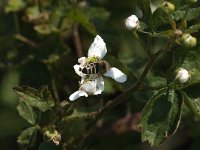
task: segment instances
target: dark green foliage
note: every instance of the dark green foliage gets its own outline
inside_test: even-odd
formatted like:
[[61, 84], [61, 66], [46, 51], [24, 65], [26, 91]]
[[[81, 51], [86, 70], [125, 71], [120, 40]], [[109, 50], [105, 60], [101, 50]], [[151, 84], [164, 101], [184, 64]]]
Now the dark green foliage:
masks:
[[[200, 96], [199, 92], [200, 86], [200, 38], [199, 34], [200, 24], [199, 20], [200, 10], [200, 2], [187, 2], [190, 0], [169, 0], [175, 7], [169, 11], [163, 10], [162, 0], [129, 0], [125, 1], [105, 0], [0, 0], [0, 7], [0, 136], [0, 149], [47, 150], [66, 150], [82, 149], [87, 150], [134, 149], [143, 150], [158, 145], [158, 149], [198, 149], [199, 145], [198, 140], [200, 136]], [[98, 33], [104, 40], [108, 50], [105, 60], [109, 62], [110, 66], [118, 68], [127, 75], [127, 81], [122, 84], [104, 76], [105, 88], [101, 95], [95, 96], [82, 97], [73, 102], [69, 101], [69, 96], [79, 88], [80, 77], [75, 73], [73, 66], [78, 63], [77, 59], [83, 56], [87, 57], [88, 49], [94, 38]], [[127, 30], [124, 24], [126, 18], [134, 13], [139, 19], [140, 26], [139, 30]], [[177, 75], [181, 67], [189, 72], [189, 79], [185, 82], [181, 82]], [[190, 39], [183, 40], [183, 34], [197, 38], [197, 43], [187, 43]], [[148, 141], [148, 145], [143, 142]]]

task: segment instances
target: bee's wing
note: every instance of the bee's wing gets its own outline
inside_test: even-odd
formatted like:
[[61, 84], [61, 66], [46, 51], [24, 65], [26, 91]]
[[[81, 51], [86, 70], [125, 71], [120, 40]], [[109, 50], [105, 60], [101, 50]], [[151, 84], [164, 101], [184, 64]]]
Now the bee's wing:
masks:
[[88, 57], [98, 57], [102, 59], [105, 55], [106, 55], [107, 51], [106, 45], [103, 39], [102, 39], [98, 34], [95, 38], [88, 51]]

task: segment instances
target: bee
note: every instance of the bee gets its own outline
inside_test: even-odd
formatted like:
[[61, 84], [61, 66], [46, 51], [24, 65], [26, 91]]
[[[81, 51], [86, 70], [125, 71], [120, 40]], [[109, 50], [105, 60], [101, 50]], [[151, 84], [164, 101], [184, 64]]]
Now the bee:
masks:
[[98, 60], [95, 62], [89, 62], [85, 64], [85, 66], [79, 68], [79, 72], [80, 71], [85, 74], [88, 75], [102, 75], [108, 71], [110, 67], [108, 62], [103, 60]]

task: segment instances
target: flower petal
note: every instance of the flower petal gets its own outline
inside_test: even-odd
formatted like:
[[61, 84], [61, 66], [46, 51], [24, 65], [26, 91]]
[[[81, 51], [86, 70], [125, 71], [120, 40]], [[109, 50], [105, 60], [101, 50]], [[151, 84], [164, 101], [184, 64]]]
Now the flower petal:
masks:
[[127, 76], [122, 72], [118, 69], [114, 67], [111, 67], [109, 71], [104, 74], [104, 75], [112, 78], [116, 81], [122, 83], [126, 81], [127, 80]]
[[97, 80], [96, 88], [96, 92], [95, 90], [94, 95], [96, 95], [101, 94], [104, 89], [104, 81], [102, 77], [99, 78], [95, 80]]
[[88, 97], [88, 94], [85, 92], [80, 90], [78, 91], [77, 91], [70, 95], [69, 100], [72, 101], [73, 101], [82, 96]]
[[86, 59], [86, 57], [82, 57], [78, 59], [78, 61], [80, 64], [84, 64]]
[[95, 38], [88, 51], [88, 57], [98, 57], [102, 59], [105, 55], [106, 55], [107, 51], [106, 45], [103, 39], [102, 39], [98, 34]]
[[73, 66], [75, 71], [78, 75], [82, 77], [86, 75], [79, 70], [81, 66], [76, 64], [76, 65]]
[[96, 86], [97, 80], [91, 80], [93, 81], [88, 81], [84, 83], [81, 85], [80, 90], [82, 90], [92, 95], [93, 95], [96, 90]]

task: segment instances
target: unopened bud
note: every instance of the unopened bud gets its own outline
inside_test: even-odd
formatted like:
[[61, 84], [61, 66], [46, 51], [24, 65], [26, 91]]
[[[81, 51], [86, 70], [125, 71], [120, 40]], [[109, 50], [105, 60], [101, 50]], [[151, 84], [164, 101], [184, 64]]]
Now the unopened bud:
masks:
[[176, 78], [180, 83], [184, 83], [187, 82], [190, 76], [190, 75], [187, 70], [183, 68], [179, 68], [178, 72], [177, 70]]
[[165, 1], [163, 2], [162, 2], [159, 8], [164, 12], [167, 14], [169, 14], [173, 13], [175, 9], [175, 5], [172, 3]]
[[125, 21], [125, 24], [127, 28], [127, 29], [132, 30], [133, 29], [137, 29], [135, 30], [139, 29], [139, 25], [140, 27], [139, 22], [139, 21], [137, 17], [138, 16], [133, 15], [129, 16]]
[[186, 0], [187, 3], [192, 4], [196, 3], [198, 0]]
[[186, 47], [195, 47], [197, 43], [197, 39], [189, 34], [190, 33], [186, 33], [184, 34], [183, 34], [180, 40], [181, 44], [185, 46]]

